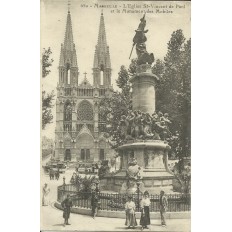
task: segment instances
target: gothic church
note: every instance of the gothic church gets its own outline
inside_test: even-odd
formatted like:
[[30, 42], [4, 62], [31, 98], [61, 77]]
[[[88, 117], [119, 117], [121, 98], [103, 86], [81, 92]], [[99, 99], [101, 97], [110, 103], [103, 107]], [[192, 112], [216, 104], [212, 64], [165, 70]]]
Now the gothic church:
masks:
[[68, 11], [64, 43], [65, 44], [61, 44], [59, 67], [59, 81], [57, 85], [56, 116], [55, 143], [55, 158], [64, 161], [68, 160], [71, 161], [94, 162], [101, 160], [109, 159], [113, 156], [114, 152], [104, 137], [103, 134], [105, 127], [105, 123], [103, 119], [99, 117], [99, 102], [102, 98], [111, 96], [113, 91], [111, 83], [111, 66], [109, 48], [107, 44], [103, 12], [101, 13], [98, 39], [94, 55], [93, 69], [93, 85], [91, 85], [85, 75], [83, 82], [79, 83], [78, 80], [79, 74], [77, 61], [76, 50], [73, 38], [71, 16], [70, 11]]

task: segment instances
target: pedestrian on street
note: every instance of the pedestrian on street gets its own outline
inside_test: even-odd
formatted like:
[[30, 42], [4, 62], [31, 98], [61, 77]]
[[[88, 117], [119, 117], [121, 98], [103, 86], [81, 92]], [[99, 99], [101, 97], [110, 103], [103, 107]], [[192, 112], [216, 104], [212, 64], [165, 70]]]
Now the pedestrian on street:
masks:
[[161, 189], [160, 196], [160, 210], [161, 220], [161, 224], [162, 226], [166, 226], [166, 212], [168, 207], [168, 203], [167, 199], [165, 195], [165, 192], [162, 190]]
[[48, 183], [45, 183], [43, 188], [42, 201], [42, 205], [44, 206], [48, 206], [49, 201], [48, 198], [48, 194], [50, 193], [50, 189], [47, 184]]
[[132, 197], [130, 196], [129, 195], [128, 200], [125, 205], [126, 216], [126, 220], [125, 224], [128, 228], [133, 227], [131, 228], [136, 228], [134, 227], [138, 225], [137, 224], [135, 212], [135, 204], [132, 200]]
[[68, 220], [70, 216], [71, 207], [73, 206], [72, 201], [69, 194], [68, 194], [66, 198], [61, 204], [61, 205], [63, 209], [64, 227], [66, 225], [71, 225], [68, 222]]
[[142, 231], [144, 228], [149, 229], [148, 226], [149, 224], [150, 226], [150, 212], [149, 208], [150, 204], [149, 194], [148, 191], [145, 191], [143, 195], [143, 197], [140, 204], [141, 204], [141, 215], [140, 224], [142, 227]]
[[50, 170], [50, 174], [49, 172], [50, 178], [50, 180], [53, 180], [54, 178], [54, 171], [51, 167]]
[[50, 167], [49, 172], [50, 181], [52, 178], [52, 169]]
[[96, 188], [92, 193], [91, 202], [92, 212], [92, 216], [94, 220], [96, 216], [97, 216], [100, 199], [99, 198], [99, 194], [100, 192], [98, 188]]
[[95, 169], [95, 167], [93, 163], [92, 168], [92, 172], [94, 175]]
[[56, 180], [59, 180], [60, 174], [60, 170], [58, 168], [56, 175]]

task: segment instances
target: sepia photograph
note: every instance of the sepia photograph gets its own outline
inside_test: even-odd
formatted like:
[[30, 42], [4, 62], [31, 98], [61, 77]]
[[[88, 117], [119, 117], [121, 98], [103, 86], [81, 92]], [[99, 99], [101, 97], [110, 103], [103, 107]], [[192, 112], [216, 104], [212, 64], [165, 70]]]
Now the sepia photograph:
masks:
[[167, 231], [185, 232], [191, 231], [191, 1], [152, 1], [74, 0], [40, 0], [40, 44], [41, 78], [40, 84], [41, 100], [41, 137], [40, 182], [41, 195], [40, 208], [40, 230], [53, 232], [66, 231]]

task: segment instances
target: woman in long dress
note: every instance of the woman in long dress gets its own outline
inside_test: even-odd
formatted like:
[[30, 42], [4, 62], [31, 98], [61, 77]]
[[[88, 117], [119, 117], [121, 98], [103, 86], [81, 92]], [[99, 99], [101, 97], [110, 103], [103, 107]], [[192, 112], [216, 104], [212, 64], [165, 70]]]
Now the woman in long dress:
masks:
[[137, 224], [137, 223], [135, 215], [135, 204], [132, 200], [132, 197], [128, 197], [128, 200], [125, 205], [126, 216], [126, 220], [125, 224], [128, 228], [132, 227], [133, 228], [138, 225]]
[[42, 204], [44, 206], [48, 206], [48, 195], [50, 191], [49, 187], [48, 186], [46, 182], [43, 188]]
[[145, 190], [143, 198], [141, 201], [141, 215], [140, 224], [142, 227], [143, 230], [145, 228], [148, 229], [148, 225], [150, 225], [150, 212], [149, 208], [150, 204], [149, 194], [147, 190], [146, 192]]

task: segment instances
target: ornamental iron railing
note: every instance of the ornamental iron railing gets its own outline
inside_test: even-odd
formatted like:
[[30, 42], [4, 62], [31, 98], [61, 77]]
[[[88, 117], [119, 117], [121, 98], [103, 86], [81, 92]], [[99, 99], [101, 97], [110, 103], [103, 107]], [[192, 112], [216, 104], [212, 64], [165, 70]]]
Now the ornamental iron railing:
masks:
[[[103, 210], [112, 211], [124, 211], [124, 207], [127, 200], [130, 195], [135, 203], [136, 207], [136, 212], [140, 212], [140, 203], [139, 203], [142, 198], [142, 193], [130, 194], [108, 193], [99, 193], [99, 209]], [[81, 192], [73, 185], [67, 184], [69, 185], [63, 185], [58, 187], [57, 195], [57, 200], [61, 203], [65, 199], [68, 194], [70, 195], [73, 203], [73, 206], [76, 207], [91, 209], [91, 200], [92, 192]], [[191, 211], [191, 194], [185, 194], [177, 193], [175, 194], [166, 194], [168, 202], [168, 207], [167, 212], [172, 212]], [[150, 194], [150, 202], [151, 200], [150, 209], [151, 212], [159, 212], [160, 208], [160, 198], [159, 194]]]

